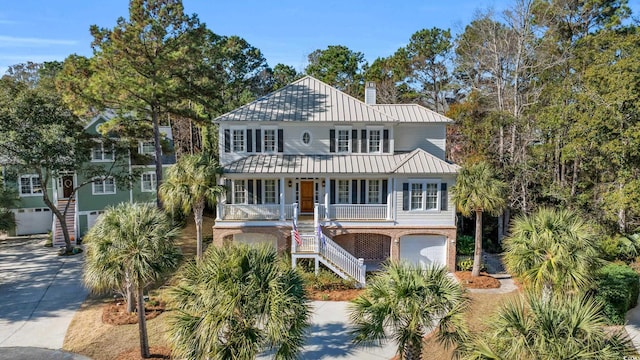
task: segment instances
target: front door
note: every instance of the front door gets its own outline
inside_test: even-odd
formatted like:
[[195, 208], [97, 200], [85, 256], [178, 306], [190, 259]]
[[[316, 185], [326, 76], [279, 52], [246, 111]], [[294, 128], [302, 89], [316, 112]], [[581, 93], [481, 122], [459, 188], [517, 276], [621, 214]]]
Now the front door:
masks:
[[63, 198], [66, 199], [70, 198], [72, 194], [74, 186], [74, 179], [73, 175], [63, 175], [62, 178]]
[[314, 181], [300, 181], [300, 209], [301, 213], [312, 213], [314, 210]]

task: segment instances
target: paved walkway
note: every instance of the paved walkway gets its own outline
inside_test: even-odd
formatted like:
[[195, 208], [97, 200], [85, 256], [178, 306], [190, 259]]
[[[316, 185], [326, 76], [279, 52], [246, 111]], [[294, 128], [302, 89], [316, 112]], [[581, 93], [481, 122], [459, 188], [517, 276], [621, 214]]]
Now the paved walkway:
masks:
[[634, 308], [628, 311], [626, 315], [626, 322], [625, 329], [632, 340], [634, 346], [640, 354], [640, 304]]
[[87, 291], [81, 283], [81, 269], [84, 255], [66, 256], [58, 256], [56, 249], [43, 247], [40, 239], [0, 239], [0, 359], [9, 352], [9, 347], [30, 347], [52, 349], [61, 349], [67, 329], [76, 311], [87, 296]]

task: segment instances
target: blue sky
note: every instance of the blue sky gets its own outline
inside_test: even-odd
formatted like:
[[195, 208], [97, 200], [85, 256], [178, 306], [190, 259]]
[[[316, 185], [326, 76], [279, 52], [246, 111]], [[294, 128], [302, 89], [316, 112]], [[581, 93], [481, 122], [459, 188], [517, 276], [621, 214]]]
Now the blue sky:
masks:
[[[316, 1], [294, 0], [216, 0], [183, 0], [186, 13], [195, 13], [213, 31], [222, 35], [238, 35], [262, 51], [270, 66], [282, 63], [293, 66], [300, 71], [306, 66], [307, 55], [316, 49], [325, 48], [329, 45], [344, 45], [355, 51], [363, 52], [370, 63], [377, 57], [387, 56], [406, 44], [413, 33], [424, 28], [450, 28], [455, 34], [471, 21], [477, 10], [491, 8], [499, 12], [510, 6], [516, 0], [385, 0], [332, 0]], [[95, 24], [101, 27], [113, 28], [119, 16], [128, 17], [128, 0], [3, 0], [0, 9], [0, 74], [4, 73], [9, 65], [29, 61], [38, 62], [63, 59], [73, 53], [91, 56], [89, 26]], [[634, 15], [640, 12], [640, 0], [629, 0]]]

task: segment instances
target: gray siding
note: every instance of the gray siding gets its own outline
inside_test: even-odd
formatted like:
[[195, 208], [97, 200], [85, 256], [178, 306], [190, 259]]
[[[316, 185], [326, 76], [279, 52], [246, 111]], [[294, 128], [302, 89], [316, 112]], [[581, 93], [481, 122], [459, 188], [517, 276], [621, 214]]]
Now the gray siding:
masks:
[[395, 127], [395, 151], [411, 151], [417, 148], [420, 148], [443, 160], [445, 159], [446, 133], [446, 125], [442, 124], [421, 124], [418, 126], [413, 126], [402, 124]]
[[[395, 218], [398, 225], [418, 225], [441, 226], [455, 226], [455, 208], [451, 200], [451, 188], [455, 183], [455, 179], [448, 177], [444, 178], [430, 177], [406, 177], [395, 179], [394, 196], [394, 204]], [[448, 198], [447, 211], [403, 211], [403, 183], [408, 182], [410, 179], [418, 179], [439, 180], [447, 183]]]

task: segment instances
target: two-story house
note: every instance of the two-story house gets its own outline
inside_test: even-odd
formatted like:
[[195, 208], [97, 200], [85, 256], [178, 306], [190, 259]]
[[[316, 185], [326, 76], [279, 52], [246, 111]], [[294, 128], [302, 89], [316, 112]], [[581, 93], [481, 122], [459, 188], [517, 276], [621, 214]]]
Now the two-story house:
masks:
[[[148, 157], [154, 155], [154, 145], [152, 141], [139, 143], [137, 148], [128, 150], [126, 156], [116, 156], [112, 146], [97, 142], [91, 153], [90, 166], [104, 168], [103, 173], [123, 172], [135, 175], [135, 181], [128, 186], [119, 186], [113, 176], [98, 178], [88, 178], [83, 172], [71, 171], [61, 174], [48, 185], [49, 197], [62, 212], [69, 202], [66, 221], [70, 236], [77, 242], [95, 223], [99, 215], [103, 213], [105, 208], [123, 202], [156, 202], [156, 180], [155, 167]], [[13, 209], [16, 220], [16, 227], [11, 233], [15, 235], [41, 234], [52, 230], [54, 246], [64, 246], [64, 239], [59, 224], [43, 200], [42, 188], [37, 174], [19, 173], [19, 168], [9, 165], [3, 166], [3, 178], [7, 186], [16, 188], [19, 196], [18, 206]], [[98, 127], [109, 119], [111, 113], [107, 112], [92, 119], [84, 128], [89, 134], [99, 135]], [[175, 163], [175, 155], [169, 154], [162, 157], [163, 169]], [[163, 136], [171, 146], [171, 127], [161, 126]], [[73, 190], [81, 184], [86, 184], [79, 188], [72, 197]], [[148, 156], [136, 156], [135, 153]]]
[[[308, 75], [279, 90], [221, 116], [213, 121], [219, 125], [219, 152], [223, 175], [221, 183], [226, 185], [227, 193], [219, 202], [217, 218], [213, 229], [214, 241], [218, 246], [230, 242], [250, 243], [263, 242], [271, 243], [281, 251], [291, 252], [294, 264], [296, 259], [308, 257], [357, 279], [364, 278], [360, 263], [375, 265], [386, 259], [401, 259], [425, 265], [442, 264], [454, 271], [456, 230], [455, 210], [448, 194], [460, 167], [445, 161], [446, 127], [452, 120], [416, 104], [380, 105], [375, 102], [375, 84], [367, 84], [364, 103]], [[349, 273], [352, 266], [358, 274]]]

